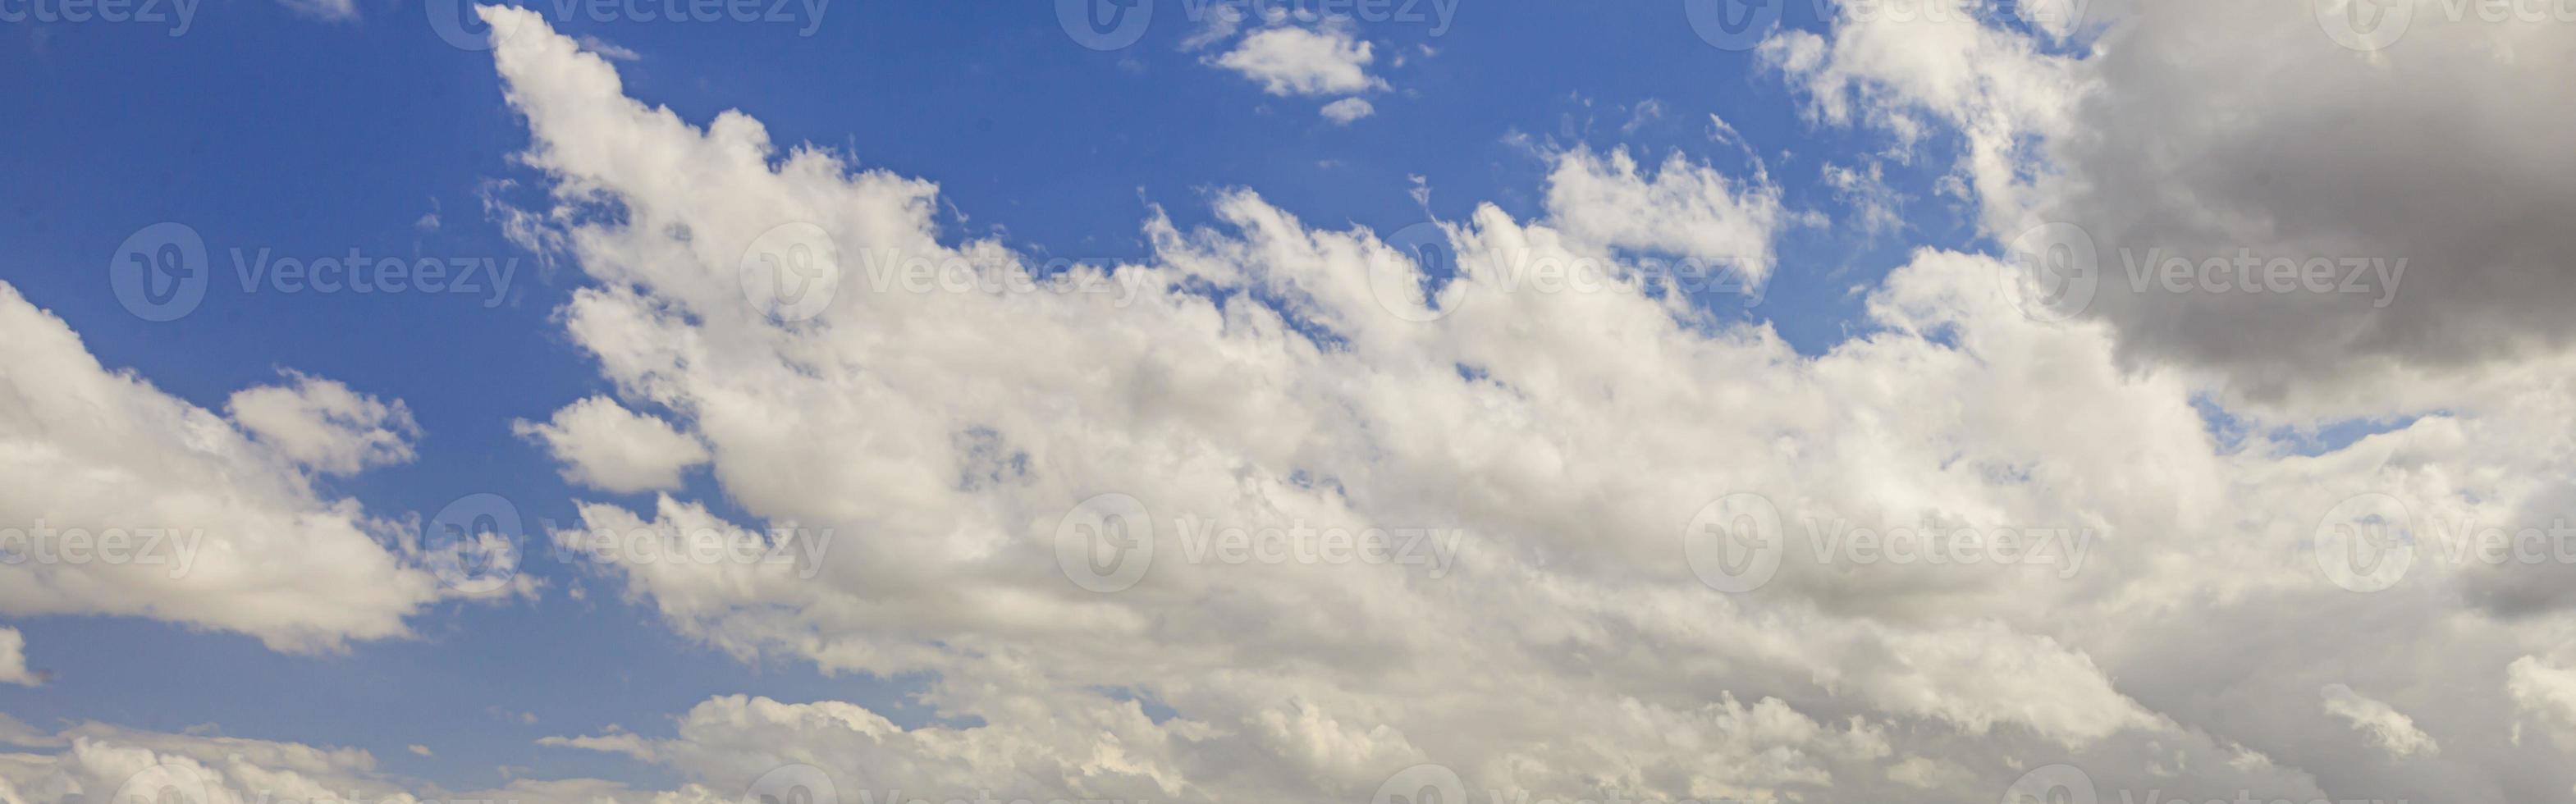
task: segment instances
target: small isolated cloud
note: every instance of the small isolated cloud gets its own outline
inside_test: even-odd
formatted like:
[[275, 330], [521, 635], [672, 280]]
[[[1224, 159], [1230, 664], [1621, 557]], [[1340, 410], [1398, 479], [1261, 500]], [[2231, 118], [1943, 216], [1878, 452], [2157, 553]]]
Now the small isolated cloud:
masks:
[[353, 0], [280, 0], [281, 4], [294, 11], [318, 19], [337, 21], [355, 20], [358, 16]]
[[497, 719], [522, 725], [535, 725], [538, 719], [535, 714], [526, 712], [517, 712], [496, 706], [486, 708], [487, 713]]
[[536, 742], [539, 746], [572, 748], [625, 755], [644, 761], [653, 761], [656, 754], [656, 746], [639, 735], [624, 731], [613, 726], [603, 735], [566, 737], [562, 736], [549, 736], [541, 738]]
[[15, 629], [0, 627], [0, 683], [34, 686], [44, 681], [41, 676], [28, 670], [25, 660], [23, 635]]
[[2322, 690], [2324, 710], [2328, 713], [2348, 720], [2355, 729], [2371, 735], [2377, 743], [2397, 756], [2434, 755], [2439, 753], [2439, 746], [2434, 739], [2415, 726], [2412, 719], [2386, 703], [2362, 695], [2345, 684], [2327, 684]]
[[434, 752], [425, 745], [415, 744], [407, 745], [407, 750], [411, 753], [419, 756], [426, 757], [434, 756]]
[[1374, 58], [1372, 44], [1356, 40], [1346, 26], [1328, 26], [1318, 29], [1287, 26], [1262, 29], [1246, 36], [1234, 48], [1209, 62], [1262, 84], [1266, 93], [1282, 96], [1306, 96], [1347, 94], [1386, 88], [1388, 84], [1366, 72]]
[[1375, 109], [1370, 102], [1362, 98], [1352, 97], [1335, 101], [1322, 107], [1321, 115], [1337, 124], [1345, 125], [1373, 114]]

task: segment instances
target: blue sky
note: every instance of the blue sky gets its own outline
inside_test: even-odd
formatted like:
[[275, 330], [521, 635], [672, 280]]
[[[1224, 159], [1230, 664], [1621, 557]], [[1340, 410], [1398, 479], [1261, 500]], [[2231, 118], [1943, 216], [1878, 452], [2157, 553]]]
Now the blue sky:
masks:
[[[1373, 49], [1371, 115], [1342, 124], [1317, 112], [1334, 94], [1280, 94], [1212, 62], [1228, 45], [1190, 45], [1206, 28], [1176, 0], [1147, 0], [1157, 14], [1140, 43], [1102, 52], [1078, 44], [1050, 2], [837, 2], [789, 23], [604, 20], [538, 6], [554, 29], [613, 59], [625, 95], [700, 127], [729, 109], [758, 118], [778, 146], [810, 142], [863, 169], [936, 182], [940, 244], [990, 237], [1024, 254], [1132, 261], [1157, 259], [1142, 228], [1158, 209], [1183, 230], [1218, 227], [1217, 198], [1242, 187], [1315, 230], [1390, 233], [1427, 220], [1459, 223], [1488, 202], [1519, 222], [1550, 221], [1549, 176], [1565, 153], [1624, 151], [1651, 167], [1671, 156], [1777, 192], [1786, 220], [1765, 233], [1777, 256], [1757, 305], [1723, 293], [1695, 301], [1722, 326], [1775, 331], [1795, 360], [1815, 360], [1890, 325], [1867, 314], [1866, 299], [1887, 289], [1923, 248], [1994, 254], [2000, 195], [1961, 155], [1998, 135], [1959, 124], [1984, 108], [1904, 96], [1904, 80], [1885, 77], [1857, 122], [1820, 120], [1825, 100], [1779, 53], [1717, 47], [1694, 30], [1683, 3], [1462, 2], [1447, 23], [1363, 18], [1348, 29]], [[651, 511], [654, 492], [617, 493], [569, 481], [545, 446], [512, 430], [589, 396], [622, 394], [563, 312], [578, 290], [602, 285], [578, 251], [539, 254], [503, 231], [506, 209], [545, 210], [564, 175], [520, 157], [537, 143], [489, 53], [444, 39], [420, 1], [358, 0], [345, 6], [218, 0], [196, 9], [183, 36], [158, 23], [0, 23], [1, 131], [0, 279], [78, 332], [91, 355], [195, 406], [220, 412], [237, 391], [309, 374], [406, 407], [419, 429], [410, 460], [309, 477], [324, 499], [351, 498], [376, 517], [426, 519], [460, 497], [497, 492], [530, 518], [570, 524], [581, 500]], [[41, 686], [0, 685], [0, 712], [48, 731], [83, 722], [368, 750], [385, 773], [464, 791], [519, 779], [603, 778], [646, 790], [711, 780], [706, 771], [535, 741], [624, 730], [663, 740], [692, 705], [726, 694], [857, 703], [908, 728], [980, 723], [985, 713], [920, 701], [936, 674], [829, 672], [793, 649], [735, 655], [681, 631], [603, 572], [539, 554], [520, 567], [541, 591], [500, 601], [437, 600], [404, 619], [413, 634], [317, 652], [280, 651], [245, 633], [100, 613], [0, 616], [25, 637]], [[2314, 378], [2228, 350], [2184, 344], [2194, 330], [2290, 343], [2279, 321], [2191, 317], [2105, 298], [2100, 377], [2125, 377], [2121, 398], [2163, 400], [2140, 420], [2186, 422], [2173, 439], [2213, 467], [2235, 452], [2336, 460], [2479, 411], [2474, 402], [2416, 395], [2384, 404]], [[487, 261], [510, 272], [472, 293], [249, 292], [235, 282], [236, 254], [346, 254]], [[169, 221], [201, 236], [214, 269], [202, 302], [175, 321], [146, 321], [121, 301], [107, 274], [129, 236]], [[1905, 343], [1931, 356], [1891, 365], [2018, 364], [1969, 313], [1941, 314]], [[1980, 472], [2096, 492], [2134, 481], [2083, 475], [2124, 461], [2190, 463], [2147, 447], [2102, 447], [2123, 457], [2052, 473], [2050, 458], [1999, 459]], [[2392, 371], [2414, 370], [2464, 351], [2392, 331], [2334, 341]], [[773, 515], [709, 472], [691, 471], [674, 494], [740, 523]], [[1989, 20], [1994, 37], [2030, 37], [2013, 58], [2080, 63], [2099, 31], [2052, 39], [2025, 22]], [[1977, 440], [1948, 432], [1920, 438], [1875, 434], [1941, 454], [1921, 478], [1976, 462]], [[1853, 415], [1843, 432], [1953, 412], [1966, 380], [1907, 409]], [[1832, 41], [1846, 26], [1793, 2], [1772, 40]], [[2264, 737], [2159, 710], [2214, 754]], [[1878, 711], [1790, 683], [1782, 696], [1819, 716]], [[2010, 154], [2031, 161], [2016, 182], [2086, 169], [2069, 150]], [[2463, 491], [2451, 498], [2546, 507], [2547, 491]], [[1999, 614], [1992, 620], [2075, 644], [2080, 630]], [[1817, 434], [1746, 443], [1851, 456]], [[2035, 508], [2091, 526], [2125, 519], [2072, 504]], [[1881, 170], [1876, 192], [1835, 185], [1836, 169]], [[1874, 592], [1812, 608], [1840, 618], [1877, 605]], [[2075, 142], [2059, 121], [1999, 140]], [[2141, 644], [2086, 644], [2104, 662], [2137, 660]], [[2029, 376], [2093, 377], [2092, 365], [2042, 362]], [[1901, 476], [1894, 457], [1831, 477]], [[2103, 2], [2103, 27], [2126, 25], [2127, 4]], [[2322, 769], [2368, 764], [2341, 754], [2307, 757]], [[2505, 652], [2506, 637], [2459, 636]]]

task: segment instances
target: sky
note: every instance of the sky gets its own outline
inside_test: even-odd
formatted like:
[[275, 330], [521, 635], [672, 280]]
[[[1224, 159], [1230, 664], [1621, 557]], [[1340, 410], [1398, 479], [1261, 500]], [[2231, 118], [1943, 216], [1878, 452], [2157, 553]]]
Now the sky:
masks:
[[2570, 389], [2576, 156], [2576, 5], [2559, 0], [1676, 0], [1614, 4], [1464, 0], [1026, 0], [1022, 2], [271, 0], [0, 0], [0, 292], [0, 802], [1123, 801], [2576, 801], [2576, 389]]

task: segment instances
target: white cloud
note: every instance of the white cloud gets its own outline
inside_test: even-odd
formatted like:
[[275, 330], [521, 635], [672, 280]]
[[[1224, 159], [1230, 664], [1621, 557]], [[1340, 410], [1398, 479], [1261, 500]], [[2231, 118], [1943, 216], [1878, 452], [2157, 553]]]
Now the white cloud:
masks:
[[635, 791], [617, 783], [585, 779], [515, 782], [499, 789], [454, 791], [382, 771], [369, 751], [199, 733], [175, 734], [84, 722], [52, 735], [31, 735], [23, 744], [40, 750], [0, 755], [0, 801], [19, 802], [163, 800], [231, 804], [283, 801], [364, 801], [404, 804], [458, 800], [515, 801], [524, 804], [599, 804], [612, 801], [651, 801], [660, 804], [712, 804], [739, 799], [694, 785], [663, 793]]
[[1231, 50], [1211, 58], [1208, 63], [1233, 71], [1262, 84], [1266, 93], [1283, 96], [1350, 94], [1388, 87], [1384, 81], [1366, 72], [1374, 59], [1372, 43], [1356, 40], [1349, 26], [1328, 24], [1313, 28], [1286, 25], [1258, 29], [1243, 37]]
[[369, 516], [353, 501], [321, 497], [313, 488], [313, 474], [338, 473], [410, 456], [400, 436], [413, 430], [401, 406], [351, 392], [339, 383], [293, 375], [293, 386], [251, 389], [233, 397], [230, 420], [166, 394], [129, 372], [110, 371], [98, 363], [68, 327], [0, 282], [0, 536], [28, 560], [0, 562], [0, 614], [23, 617], [57, 614], [138, 616], [256, 636], [275, 650], [334, 650], [348, 641], [407, 636], [406, 616], [442, 596], [436, 581], [389, 547], [401, 527]]
[[513, 422], [514, 433], [545, 445], [554, 458], [565, 465], [562, 473], [568, 482], [617, 493], [678, 489], [682, 484], [681, 474], [690, 467], [707, 462], [708, 450], [694, 437], [681, 433], [661, 418], [632, 412], [607, 397], [594, 395], [558, 410], [549, 423]]
[[1851, 227], [1865, 234], [1882, 234], [1900, 231], [1906, 225], [1900, 211], [1908, 197], [1886, 184], [1882, 163], [1872, 159], [1862, 168], [1849, 167], [1828, 162], [1821, 166], [1821, 178], [1851, 210]]
[[1367, 117], [1374, 113], [1374, 106], [1368, 101], [1362, 98], [1352, 97], [1334, 101], [1323, 106], [1320, 111], [1324, 117], [1338, 124], [1346, 125], [1357, 120]]
[[1553, 222], [1582, 248], [1612, 248], [1642, 250], [1687, 257], [1734, 268], [1756, 284], [1767, 276], [1773, 260], [1770, 235], [1783, 221], [1778, 191], [1758, 175], [1751, 187], [1674, 153], [1650, 175], [1623, 149], [1603, 156], [1581, 149], [1560, 153], [1548, 180], [1547, 208]]
[[[1174, 800], [1358, 800], [1400, 767], [1448, 764], [1474, 786], [1554, 797], [1986, 800], [2039, 757], [2069, 757], [2107, 788], [2307, 801], [2354, 789], [2385, 798], [2502, 801], [2510, 790], [2567, 790], [2576, 772], [2511, 751], [2504, 727], [2521, 710], [2507, 688], [2385, 686], [2383, 707], [2427, 718], [2366, 743], [2312, 697], [2334, 678], [2483, 678], [2561, 632], [2490, 621], [2458, 607], [2459, 567], [2427, 559], [2399, 589], [2356, 595], [2321, 578], [2317, 521], [2356, 493], [2389, 493], [2427, 521], [2512, 516], [2575, 467], [2558, 444], [2576, 405], [2542, 371], [2494, 381], [2495, 397], [2334, 448], [2210, 435], [2206, 373], [2125, 354], [2117, 325], [2034, 322], [2000, 293], [2005, 264], [1981, 255], [1923, 249], [1862, 295], [1858, 337], [1803, 355], [1765, 325], [1725, 323], [1628, 272], [1582, 289], [1534, 287], [1512, 265], [1616, 260], [1622, 251], [1745, 258], [1767, 277], [1780, 206], [1771, 183], [1676, 157], [1650, 173], [1621, 151], [1557, 153], [1537, 218], [1485, 205], [1442, 229], [1462, 268], [1427, 311], [1405, 293], [1425, 279], [1375, 231], [1318, 227], [1244, 189], [1213, 191], [1208, 226], [1185, 230], [1158, 213], [1142, 224], [1150, 254], [1094, 275], [1133, 296], [839, 291], [815, 319], [782, 325], [745, 300], [735, 267], [763, 233], [793, 221], [824, 228], [844, 248], [1028, 270], [1004, 245], [940, 231], [938, 186], [801, 147], [780, 153], [758, 120], [728, 112], [699, 127], [626, 97], [613, 67], [524, 11], [494, 57], [560, 209], [538, 216], [586, 279], [559, 318], [622, 398], [663, 411], [708, 447], [711, 476], [747, 526], [830, 528], [844, 536], [810, 564], [591, 566], [683, 635], [745, 659], [924, 680], [931, 724], [905, 729], [856, 704], [722, 697], [698, 705], [669, 734], [616, 731], [551, 740], [662, 763], [715, 790], [790, 761], [905, 784]], [[1974, 124], [1965, 170], [1985, 201], [2029, 190], [2024, 133], [2068, 112], [1994, 88], [2049, 87], [2073, 68], [2037, 45], [1970, 30], [1923, 48], [1837, 28], [1838, 41], [1778, 48], [1783, 69], [1816, 90], [1818, 112], [1922, 134], [1954, 117]], [[1438, 578], [1407, 565], [1191, 561], [1182, 524], [1457, 528], [1455, 559]], [[2053, 566], [1968, 566], [1815, 557], [1807, 524], [2089, 533]], [[1782, 507], [1793, 545], [1762, 589], [1720, 595], [1692, 574], [1684, 541], [1694, 511], [1741, 490]], [[1059, 563], [1056, 532], [1082, 501], [1110, 491], [1135, 497], [1156, 533], [1151, 572], [1115, 594], [1077, 587]], [[648, 513], [585, 502], [586, 527], [727, 526], [705, 503], [662, 497]], [[1871, 36], [1928, 103], [1875, 107]], [[1938, 51], [1949, 46], [2025, 58], [1990, 69]]]
[[2520, 711], [2538, 720], [2561, 748], [2576, 749], [2576, 671], [2548, 663], [2534, 656], [2523, 656], [2508, 665], [2508, 692]]
[[2338, 683], [2321, 688], [2324, 712], [2348, 720], [2353, 728], [2369, 735], [2392, 754], [2402, 757], [2420, 754], [2438, 754], [2440, 750], [2437, 741], [2415, 726], [2413, 719], [2399, 712], [2387, 703], [2362, 695], [2346, 685]]
[[334, 21], [356, 20], [359, 16], [353, 0], [279, 0], [282, 5], [299, 13], [319, 19]]
[[24, 638], [21, 632], [13, 628], [0, 628], [0, 683], [34, 686], [41, 684], [44, 680], [42, 676], [29, 670], [26, 663]]
[[[2562, 353], [2576, 329], [2559, 311], [2576, 293], [2576, 274], [2559, 269], [2576, 236], [2551, 215], [2576, 204], [2576, 186], [2555, 179], [2576, 169], [2556, 134], [2576, 123], [2576, 85], [2544, 78], [2576, 71], [2576, 43], [2561, 20], [2473, 12], [2455, 20], [2430, 4], [2405, 18], [2402, 40], [2381, 51], [2356, 51], [2331, 37], [2337, 6], [2286, 2], [2095, 3], [2080, 42], [1974, 21], [1968, 0], [1944, 0], [1963, 8], [1929, 15], [1844, 14], [1827, 37], [1790, 31], [1762, 49], [1807, 94], [1820, 121], [1878, 123], [1905, 152], [1944, 122], [1967, 141], [1956, 168], [1975, 192], [1983, 229], [2003, 241], [2044, 222], [2074, 223], [2097, 244], [2100, 283], [2083, 313], [2116, 326], [2125, 360], [2201, 366], [2222, 376], [2225, 395], [2292, 418], [2383, 415], [2475, 403], [2487, 389], [2477, 380]], [[2407, 273], [2357, 286], [2362, 292], [2179, 292], [2133, 279], [2173, 257], [2192, 263], [2242, 258], [2406, 261]]]
[[289, 371], [285, 374], [293, 386], [260, 386], [235, 393], [226, 404], [228, 416], [265, 445], [321, 474], [348, 475], [373, 466], [407, 463], [415, 457], [411, 443], [421, 431], [401, 401], [388, 403], [357, 393], [342, 384]]

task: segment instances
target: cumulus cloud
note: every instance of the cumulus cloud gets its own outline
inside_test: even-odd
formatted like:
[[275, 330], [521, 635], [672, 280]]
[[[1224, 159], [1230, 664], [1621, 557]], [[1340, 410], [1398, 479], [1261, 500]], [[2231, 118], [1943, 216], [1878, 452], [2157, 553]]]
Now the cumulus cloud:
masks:
[[1357, 40], [1349, 24], [1327, 24], [1305, 28], [1294, 24], [1262, 28], [1245, 35], [1229, 51], [1210, 57], [1209, 64], [1235, 72], [1262, 85], [1266, 93], [1282, 96], [1304, 96], [1349, 94], [1387, 88], [1386, 82], [1367, 73], [1375, 54], [1371, 43]]
[[[1767, 277], [1782, 213], [1773, 184], [1674, 156], [1651, 170], [1619, 150], [1554, 153], [1540, 215], [1522, 220], [1491, 204], [1433, 228], [1455, 271], [1423, 272], [1420, 236], [1317, 226], [1245, 189], [1212, 192], [1209, 225], [1185, 229], [1159, 213], [1142, 223], [1150, 255], [1073, 278], [1134, 291], [1131, 297], [1006, 292], [1031, 262], [998, 243], [939, 230], [939, 187], [804, 147], [780, 149], [756, 119], [729, 111], [700, 126], [627, 97], [613, 66], [517, 10], [522, 19], [493, 55], [560, 207], [555, 236], [587, 279], [560, 318], [623, 398], [654, 406], [708, 447], [710, 473], [747, 522], [668, 496], [648, 511], [584, 502], [585, 527], [830, 528], [846, 537], [797, 565], [679, 564], [593, 566], [682, 634], [746, 659], [790, 658], [830, 671], [925, 677], [937, 724], [904, 729], [854, 705], [723, 697], [698, 706], [670, 737], [618, 731], [557, 740], [734, 777], [786, 756], [854, 774], [1054, 793], [1195, 800], [1363, 798], [1400, 769], [1439, 763], [1477, 787], [1560, 796], [1990, 800], [2038, 757], [2067, 757], [2105, 784], [2207, 797], [2323, 798], [2326, 789], [2489, 801], [2576, 782], [2504, 744], [2516, 704], [2502, 687], [2388, 690], [2384, 707], [2419, 713], [2453, 750], [2414, 754], [2404, 775], [2315, 701], [2324, 666], [2348, 676], [2490, 677], [2545, 637], [2456, 613], [2460, 566], [2425, 555], [2401, 587], [2358, 596], [2321, 571], [2318, 522], [2357, 493], [2387, 493], [2424, 518], [2509, 517], [2571, 459], [2548, 445], [2576, 406], [2538, 377], [2498, 380], [2517, 392], [2320, 452], [2261, 432], [2214, 438], [2205, 373], [2136, 358], [2111, 321], [2038, 322], [1999, 291], [2009, 264], [1985, 255], [1922, 249], [1866, 294], [1862, 336], [1801, 356], [1765, 325], [1716, 322], [1632, 260], [1638, 253], [1725, 259]], [[1817, 118], [1925, 128], [1953, 117], [1977, 123], [1965, 182], [1989, 195], [2030, 192], [2028, 132], [2065, 111], [1994, 87], [2070, 88], [2073, 56], [1975, 24], [1947, 43], [2022, 59], [1989, 69], [1932, 47], [1906, 52], [1917, 83], [1894, 90], [1845, 48], [1902, 46], [1903, 30], [1778, 45], [1778, 63], [1813, 92]], [[784, 322], [744, 298], [743, 255], [789, 223], [822, 229], [825, 277], [869, 253], [958, 261], [1003, 280], [960, 293], [886, 293], [844, 284], [811, 318]], [[1441, 575], [1407, 564], [1211, 560], [1188, 547], [1205, 529], [1363, 529], [1450, 528], [1456, 546]], [[1779, 507], [1790, 547], [1758, 590], [1721, 594], [1690, 563], [1693, 514], [1737, 491]], [[1859, 559], [1832, 546], [1856, 527], [1874, 544], [1899, 531], [2049, 534], [2048, 563], [1962, 565]], [[1082, 587], [1060, 547], [1093, 525], [1102, 494], [1130, 499], [1152, 536], [1146, 572], [1115, 592]], [[1534, 265], [1609, 265], [1595, 284], [1529, 282]], [[2440, 647], [2427, 667], [2388, 641]]]
[[2534, 655], [2517, 658], [2508, 668], [2507, 689], [2517, 707], [2524, 713], [2537, 720], [2561, 748], [2576, 749], [2576, 670], [2549, 663]]
[[[2576, 159], [2552, 133], [2576, 123], [2576, 87], [2546, 78], [2576, 70], [2576, 46], [2563, 19], [2451, 19], [2434, 3], [2412, 15], [2401, 41], [2382, 51], [2357, 51], [2336, 41], [2307, 3], [2141, 3], [2087, 69], [2099, 78], [2070, 125], [2083, 134], [2057, 137], [2050, 160], [2062, 170], [2046, 183], [2035, 214], [2086, 225], [2106, 247], [2142, 254], [2153, 248], [2190, 260], [2240, 256], [2374, 260], [2408, 267], [2403, 275], [2364, 274], [2356, 292], [2290, 293], [2139, 292], [2126, 281], [2105, 283], [2097, 314], [2120, 327], [2130, 350], [2218, 366], [2250, 396], [2365, 405], [2391, 383], [2481, 372], [2561, 348], [2575, 331], [2560, 310], [2576, 295], [2576, 274], [2565, 269], [2576, 238], [2553, 211], [2576, 205], [2576, 188], [2554, 178], [2576, 169]], [[2244, 115], [2194, 114], [2214, 108], [2247, 109]]]
[[23, 617], [58, 614], [138, 616], [255, 636], [276, 650], [335, 650], [348, 641], [407, 636], [405, 617], [442, 596], [436, 579], [411, 564], [395, 545], [404, 527], [366, 514], [354, 501], [324, 497], [313, 488], [314, 478], [410, 457], [406, 437], [417, 432], [403, 406], [352, 392], [338, 383], [289, 373], [290, 385], [249, 389], [231, 398], [228, 419], [162, 392], [137, 376], [100, 365], [69, 327], [0, 282], [0, 472], [0, 614]]
[[1345, 125], [1373, 114], [1375, 110], [1373, 105], [1365, 99], [1353, 97], [1341, 99], [1324, 105], [1321, 109], [1321, 114], [1326, 118], [1336, 123]]
[[538, 423], [521, 420], [513, 423], [514, 433], [544, 445], [555, 459], [564, 465], [563, 475], [567, 481], [597, 489], [619, 493], [677, 489], [681, 484], [681, 474], [688, 468], [707, 462], [709, 455], [705, 447], [693, 437], [679, 432], [663, 419], [630, 411], [607, 397], [593, 395], [557, 411], [549, 422]]
[[[2505, 582], [2447, 537], [2563, 507], [2575, 404], [2548, 324], [2514, 343], [2489, 344], [2557, 290], [2522, 257], [2554, 247], [2531, 210], [2561, 208], [2532, 132], [2555, 119], [2482, 86], [2444, 96], [2433, 79], [2546, 73], [2567, 49], [2517, 26], [2422, 23], [2397, 51], [2324, 50], [2291, 38], [2316, 20], [2266, 4], [2099, 5], [2095, 21], [1847, 17], [1763, 45], [1817, 123], [1885, 131], [1893, 161], [1957, 141], [1956, 184], [1996, 246], [2040, 221], [2074, 221], [2108, 247], [2103, 282], [2118, 285], [2118, 247], [2416, 248], [2458, 257], [2422, 309], [2351, 311], [2326, 300], [2167, 298], [2110, 287], [2069, 322], [2039, 320], [2005, 291], [2017, 265], [1982, 253], [1922, 248], [1861, 293], [1854, 338], [1802, 355], [1764, 324], [1718, 321], [1645, 264], [1650, 255], [1721, 261], [1750, 283], [1770, 276], [1784, 214], [1776, 185], [1675, 154], [1650, 167], [1620, 148], [1554, 152], [1534, 215], [1479, 204], [1463, 218], [1397, 234], [1315, 224], [1243, 187], [1211, 191], [1206, 225], [1185, 228], [1157, 210], [1141, 224], [1146, 256], [1061, 275], [1123, 294], [1035, 293], [1032, 259], [940, 227], [940, 187], [808, 147], [781, 148], [739, 111], [698, 124], [628, 97], [610, 58], [515, 7], [480, 12], [515, 29], [492, 53], [555, 208], [513, 219], [514, 238], [559, 246], [581, 281], [556, 318], [615, 390], [515, 428], [555, 456], [572, 482], [612, 493], [673, 492], [702, 464], [726, 505], [662, 493], [648, 510], [577, 500], [583, 528], [701, 530], [846, 535], [785, 562], [607, 562], [584, 566], [677, 633], [738, 658], [921, 681], [926, 715], [902, 723], [859, 703], [719, 695], [652, 727], [565, 729], [539, 746], [612, 753], [671, 771], [670, 791], [576, 778], [457, 793], [389, 775], [361, 750], [81, 724], [51, 734], [0, 718], [1, 801], [54, 801], [178, 773], [235, 802], [303, 798], [728, 801], [784, 771], [922, 794], [1205, 801], [1359, 800], [1424, 765], [1504, 799], [1992, 800], [2026, 774], [2070, 764], [2107, 797], [2537, 801], [2576, 787], [2576, 681], [2560, 655], [2572, 623], [2532, 573]], [[55, 530], [185, 525], [208, 545], [185, 569], [96, 562], [0, 562], [0, 614], [148, 615], [310, 652], [409, 633], [403, 619], [442, 594], [403, 554], [405, 529], [314, 490], [316, 480], [408, 459], [419, 431], [402, 405], [304, 375], [235, 395], [218, 416], [98, 364], [66, 326], [0, 286], [0, 516]], [[1340, 28], [1261, 27], [1212, 60], [1286, 96], [1377, 90], [1368, 46]], [[1291, 541], [1364, 532], [1424, 534], [1418, 562], [1208, 547], [1213, 533]], [[973, 266], [973, 288], [902, 294], [834, 281], [866, 255]], [[785, 233], [815, 259], [814, 307], [787, 318], [742, 267]], [[2229, 421], [2397, 410], [2418, 414], [2324, 445]], [[1102, 500], [1115, 500], [1137, 575], [1101, 585]], [[2393, 578], [2356, 579], [2355, 525], [2394, 529]], [[1759, 580], [1732, 574], [1748, 511], [1777, 510]], [[1876, 161], [1823, 174], [1880, 225]], [[2487, 180], [2500, 196], [2447, 209], [2380, 195], [2419, 179], [2429, 200]], [[2348, 383], [2459, 373], [2361, 400]], [[2364, 356], [2350, 376], [2302, 369], [2315, 353]], [[2360, 137], [2332, 138], [2338, 119], [2390, 122]], [[28, 675], [15, 645], [0, 651], [0, 682]], [[2427, 323], [2491, 303], [2500, 320]]]
[[[2353, 36], [2339, 4], [2259, 2], [2096, 3], [2084, 28], [2022, 29], [1980, 17], [1962, 0], [1915, 19], [1846, 11], [1827, 36], [1793, 31], [1764, 44], [1764, 54], [1807, 93], [1820, 121], [1876, 123], [1910, 146], [1944, 122], [1966, 140], [1956, 170], [1976, 192], [1985, 230], [2004, 241], [2047, 222], [2069, 223], [2087, 233], [2100, 265], [2079, 313], [2114, 325], [2128, 361], [2174, 361], [2219, 372], [2228, 395], [2295, 417], [2377, 415], [2458, 404], [2480, 377], [2563, 351], [2572, 326], [2558, 311], [2576, 292], [2576, 274], [2562, 269], [2576, 236], [2550, 216], [2576, 202], [2576, 188], [2554, 179], [2576, 167], [2553, 135], [2570, 125], [2576, 88], [2547, 79], [2576, 67], [2576, 45], [2559, 19], [2427, 3], [2392, 15], [2393, 43]], [[2265, 280], [2272, 263], [2303, 265], [2331, 262], [2330, 281]], [[2163, 283], [2160, 270], [2228, 262], [2214, 282]], [[2257, 265], [2252, 283], [2236, 280], [2238, 260]]]

